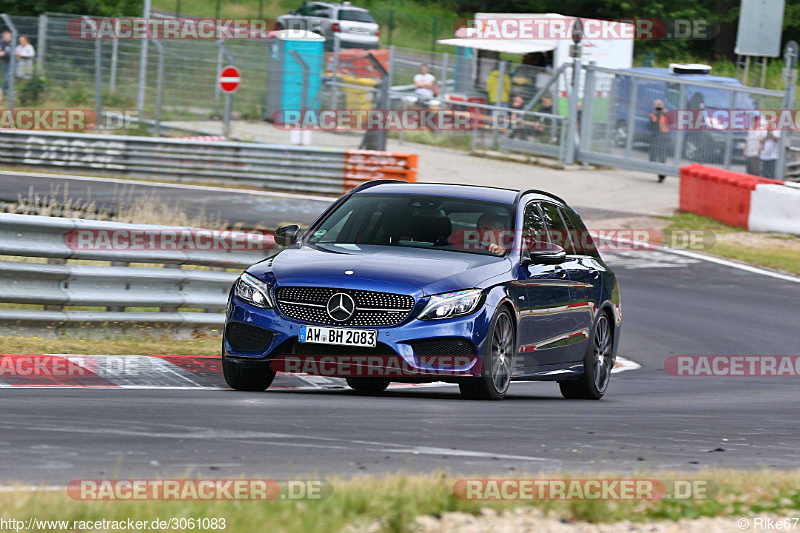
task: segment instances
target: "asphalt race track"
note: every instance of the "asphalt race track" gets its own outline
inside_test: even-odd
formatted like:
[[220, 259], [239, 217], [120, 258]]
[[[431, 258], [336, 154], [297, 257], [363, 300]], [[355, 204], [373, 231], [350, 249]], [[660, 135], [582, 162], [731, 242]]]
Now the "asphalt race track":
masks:
[[[232, 225], [239, 224], [246, 228], [258, 226], [273, 229], [280, 225], [294, 223], [309, 225], [334, 198], [301, 193], [293, 194], [226, 188], [219, 188], [179, 184], [170, 184], [122, 179], [95, 178], [66, 175], [5, 171], [0, 171], [0, 204], [16, 204], [19, 198], [27, 199], [30, 193], [43, 197], [63, 198], [65, 188], [69, 193], [69, 198], [76, 200], [92, 199], [98, 210], [113, 211], [121, 195], [130, 201], [135, 198], [156, 199], [170, 206], [191, 213], [203, 212], [210, 218], [226, 221]], [[620, 214], [592, 208], [581, 208], [580, 212], [586, 218], [604, 218]]]
[[[615, 374], [606, 397], [600, 402], [563, 400], [555, 383], [515, 383], [505, 402], [463, 401], [453, 386], [396, 389], [376, 397], [360, 396], [348, 390], [278, 390], [256, 393], [198, 389], [127, 389], [0, 388], [0, 479], [55, 484], [79, 478], [123, 477], [128, 478], [187, 474], [217, 477], [259, 476], [266, 477], [372, 474], [400, 471], [508, 474], [546, 470], [637, 471], [767, 467], [794, 469], [800, 462], [800, 432], [796, 431], [800, 392], [796, 378], [671, 377], [664, 370], [664, 360], [671, 355], [800, 355], [800, 282], [663, 251], [605, 252], [619, 277], [622, 291], [623, 325], [620, 355], [641, 364], [641, 368]], [[275, 198], [289, 216], [310, 207]]]

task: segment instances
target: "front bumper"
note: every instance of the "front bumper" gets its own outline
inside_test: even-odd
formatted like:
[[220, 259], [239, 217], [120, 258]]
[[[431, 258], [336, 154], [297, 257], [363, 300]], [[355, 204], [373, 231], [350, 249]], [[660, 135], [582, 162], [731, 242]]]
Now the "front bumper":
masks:
[[[279, 355], [292, 355], [291, 348], [297, 344], [300, 326], [305, 323], [287, 317], [275, 309], [260, 309], [232, 296], [227, 312], [225, 334], [223, 338], [223, 356], [243, 362], [270, 361]], [[351, 329], [374, 329], [378, 331], [378, 345], [383, 355], [390, 353], [402, 357], [408, 367], [423, 370], [429, 370], [425, 357], [432, 355], [415, 353], [413, 345], [415, 341], [438, 339], [454, 339], [465, 340], [473, 347], [474, 363], [466, 367], [451, 368], [456, 372], [474, 371], [477, 365], [481, 364], [482, 358], [479, 354], [484, 353], [487, 334], [494, 311], [485, 303], [481, 309], [467, 316], [435, 321], [421, 320], [410, 318], [395, 326], [358, 328]], [[237, 350], [229, 343], [228, 330], [232, 324], [244, 324], [268, 331], [271, 337], [262, 349], [253, 351]], [[339, 353], [348, 354], [348, 347], [337, 347]], [[436, 355], [446, 356], [463, 354], [441, 353]], [[420, 308], [415, 308], [411, 316], [415, 317]], [[352, 349], [353, 353], [366, 349]], [[447, 370], [438, 366], [438, 370]]]

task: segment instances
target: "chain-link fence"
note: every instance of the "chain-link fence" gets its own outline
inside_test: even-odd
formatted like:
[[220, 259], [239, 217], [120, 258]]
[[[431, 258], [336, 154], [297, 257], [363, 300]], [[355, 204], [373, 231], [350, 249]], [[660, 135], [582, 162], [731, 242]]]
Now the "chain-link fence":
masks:
[[744, 116], [757, 116], [757, 111], [782, 109], [785, 95], [780, 92], [747, 87], [732, 82], [692, 81], [659, 73], [616, 71], [588, 66], [583, 91], [583, 108], [579, 116], [581, 136], [578, 159], [585, 161], [611, 165], [624, 161], [629, 168], [637, 168], [660, 174], [674, 175], [680, 166], [694, 162], [770, 177], [777, 177], [779, 150], [762, 150], [764, 127], [754, 124], [751, 130], [731, 128], [726, 119], [734, 109]]
[[[660, 73], [584, 67], [575, 80], [571, 63], [555, 69], [547, 65], [514, 63], [472, 50], [461, 49], [455, 54], [394, 47], [377, 50], [344, 49], [334, 44], [333, 51], [289, 50], [280, 47], [278, 38], [246, 40], [149, 40], [140, 118], [147, 120], [214, 119], [222, 117], [225, 100], [217, 80], [223, 66], [233, 64], [239, 69], [242, 81], [233, 99], [233, 119], [273, 120], [275, 112], [293, 109], [394, 110], [440, 110], [469, 117], [471, 130], [423, 130], [390, 132], [389, 137], [472, 150], [498, 150], [554, 157], [565, 163], [575, 161], [617, 166], [674, 175], [685, 162], [700, 162], [753, 173], [781, 175], [784, 159], [795, 167], [795, 150], [782, 151], [775, 163], [754, 152], [756, 133], [718, 128], [712, 123], [701, 129], [678, 129], [650, 121], [658, 100], [667, 114], [676, 110], [723, 109], [757, 110], [786, 108], [784, 93], [714, 81], [694, 82]], [[27, 34], [37, 51], [37, 66], [34, 78], [16, 80], [17, 105], [130, 111], [137, 109], [142, 41], [105, 39], [97, 41], [73, 38], [67, 27], [78, 15], [49, 13], [38, 17], [9, 17], [17, 36]], [[425, 68], [433, 81], [425, 90], [416, 85]]]

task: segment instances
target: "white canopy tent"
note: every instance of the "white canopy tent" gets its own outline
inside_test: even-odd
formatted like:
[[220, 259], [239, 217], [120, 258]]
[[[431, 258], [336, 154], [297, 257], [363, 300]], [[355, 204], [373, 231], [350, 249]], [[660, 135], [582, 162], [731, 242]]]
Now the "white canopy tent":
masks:
[[523, 54], [552, 51], [556, 49], [556, 43], [552, 41], [509, 40], [502, 40], [475, 38], [451, 38], [436, 41], [440, 44], [504, 53], [519, 54]]

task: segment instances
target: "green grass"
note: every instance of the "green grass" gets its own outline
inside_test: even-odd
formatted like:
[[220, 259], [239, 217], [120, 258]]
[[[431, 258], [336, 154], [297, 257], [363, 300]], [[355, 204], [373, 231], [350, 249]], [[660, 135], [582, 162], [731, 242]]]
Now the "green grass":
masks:
[[[355, 5], [369, 9], [375, 20], [381, 25], [381, 42], [389, 45], [390, 23], [393, 27], [391, 34], [391, 44], [398, 46], [423, 50], [431, 50], [435, 29], [438, 39], [454, 37], [453, 26], [459, 18], [468, 18], [469, 14], [460, 15], [442, 5], [435, 3], [421, 3], [410, 0], [367, 0], [351, 2]], [[219, 13], [221, 18], [238, 17], [256, 18], [259, 14], [260, 0], [221, 0]], [[197, 16], [215, 16], [217, 12], [217, 0], [180, 0], [180, 13]], [[263, 17], [273, 19], [301, 6], [303, 0], [263, 0]], [[177, 8], [177, 0], [156, 0], [152, 3], [154, 8], [175, 12]], [[446, 47], [436, 44], [436, 52], [452, 51], [452, 47]]]
[[740, 228], [728, 226], [716, 220], [689, 213], [683, 213], [669, 218], [670, 224], [664, 231], [699, 230], [713, 232], [716, 237], [716, 241], [711, 248], [703, 251], [716, 255], [793, 274], [800, 275], [800, 236], [781, 234], [752, 233]]
[[[682, 518], [751, 516], [756, 513], [773, 513], [779, 516], [789, 516], [800, 507], [800, 474], [774, 471], [765, 471], [756, 473], [718, 472], [688, 476], [668, 475], [579, 476], [580, 478], [597, 477], [704, 479], [716, 480], [721, 491], [714, 499], [649, 502], [614, 501], [520, 502], [463, 501], [453, 495], [453, 486], [456, 479], [439, 472], [428, 475], [340, 478], [330, 479], [333, 489], [332, 497], [319, 500], [258, 502], [252, 501], [210, 501], [201, 503], [176, 501], [108, 501], [86, 502], [72, 500], [63, 492], [0, 492], [0, 505], [8, 515], [22, 520], [34, 515], [39, 520], [145, 520], [179, 518], [225, 518], [227, 533], [260, 531], [268, 524], [269, 530], [278, 532], [364, 530], [399, 532], [414, 531], [414, 518], [421, 515], [436, 516], [449, 512], [480, 513], [482, 509], [507, 510], [522, 507], [535, 507], [563, 520], [597, 522], [672, 520]], [[577, 476], [549, 473], [536, 478], [551, 479]]]
[[190, 339], [178, 339], [168, 335], [163, 331], [153, 328], [139, 327], [134, 329], [136, 334], [97, 336], [93, 330], [75, 331], [52, 338], [33, 336], [28, 337], [10, 336], [0, 336], [1, 353], [17, 354], [72, 353], [86, 355], [152, 355], [156, 354], [193, 355], [219, 355], [221, 348], [221, 338], [218, 331], [213, 330], [208, 333], [197, 333]]

